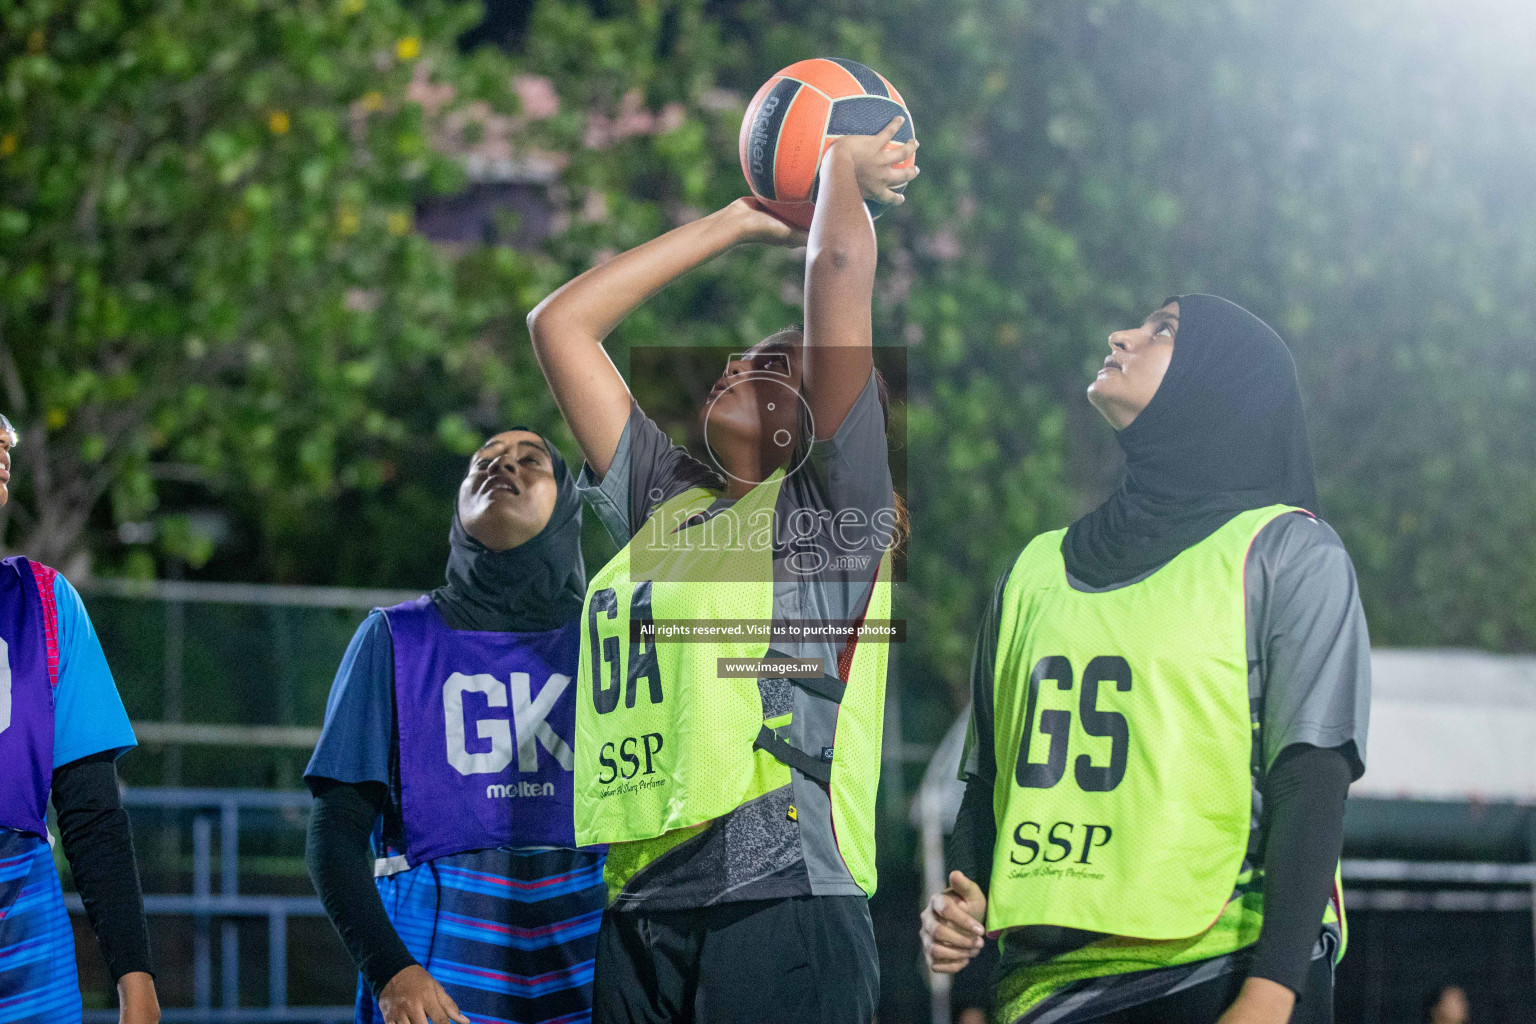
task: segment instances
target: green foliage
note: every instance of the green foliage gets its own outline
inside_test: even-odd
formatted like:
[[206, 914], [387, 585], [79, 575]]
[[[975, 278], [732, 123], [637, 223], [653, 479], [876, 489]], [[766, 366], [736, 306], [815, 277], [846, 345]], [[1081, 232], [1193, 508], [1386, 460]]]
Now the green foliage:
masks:
[[[121, 550], [85, 520], [109, 490], [112, 517], [135, 520], [189, 473], [248, 525], [246, 578], [427, 586], [440, 574], [447, 502], [462, 449], [497, 423], [530, 422], [569, 442], [528, 354], [520, 317], [552, 287], [595, 261], [742, 194], [735, 139], [746, 97], [777, 67], [813, 54], [847, 55], [883, 70], [914, 111], [924, 171], [906, 205], [881, 220], [877, 342], [910, 347], [906, 450], [914, 531], [897, 611], [913, 622], [901, 666], [910, 683], [962, 699], [972, 635], [994, 580], [1033, 533], [1065, 524], [1105, 493], [1117, 468], [1112, 437], [1081, 396], [1107, 335], [1180, 290], [1224, 293], [1272, 321], [1293, 346], [1312, 417], [1325, 514], [1349, 543], [1378, 643], [1536, 648], [1536, 446], [1532, 446], [1535, 223], [1520, 183], [1536, 180], [1536, 118], [1512, 36], [1531, 35], [1530, 15], [1426, 0], [1276, 5], [1185, 0], [604, 0], [538, 0], [517, 53], [456, 55], [451, 40], [479, 13], [475, 4], [170, 3], [22, 3], [5, 14], [5, 90], [0, 102], [0, 226], [6, 402], [22, 415], [22, 499], [31, 516], [9, 539], [57, 558], [88, 544], [109, 559]], [[540, 253], [475, 246], [449, 253], [389, 229], [423, 194], [459, 188], [463, 176], [436, 146], [447, 111], [479, 96], [510, 110], [512, 68], [550, 80], [562, 102], [554, 116], [520, 123], [517, 144], [560, 154], [559, 226]], [[801, 269], [785, 252], [737, 250], [663, 292], [616, 331], [610, 346], [622, 368], [636, 347], [746, 344], [798, 318]], [[456, 86], [450, 107], [430, 115], [407, 83], [428, 59], [435, 81]], [[672, 380], [633, 380], [643, 404], [679, 403]], [[422, 57], [402, 57], [406, 38], [420, 38]]]
[[[221, 497], [253, 503], [262, 534], [276, 536], [341, 493], [378, 487], [421, 422], [409, 423], [383, 400], [393, 391], [456, 375], [451, 367], [499, 306], [464, 308], [455, 263], [410, 229], [417, 197], [461, 189], [464, 174], [434, 143], [455, 111], [478, 97], [510, 110], [510, 62], [490, 54], [461, 59], [452, 42], [478, 13], [464, 5], [373, 0], [315, 0], [303, 3], [121, 2], [37, 3], [7, 6], [0, 38], [0, 312], [0, 361], [6, 406], [23, 432], [13, 543], [45, 560], [68, 562], [87, 541], [91, 516], [106, 500], [116, 521], [141, 520], [156, 507], [167, 480], [199, 482]], [[163, 547], [185, 558], [207, 557], [209, 546], [173, 521], [160, 531]], [[474, 282], [494, 296], [518, 285], [521, 265], [490, 263]], [[294, 568], [271, 556], [258, 574], [326, 573], [324, 566]], [[443, 89], [441, 109], [418, 97]]]

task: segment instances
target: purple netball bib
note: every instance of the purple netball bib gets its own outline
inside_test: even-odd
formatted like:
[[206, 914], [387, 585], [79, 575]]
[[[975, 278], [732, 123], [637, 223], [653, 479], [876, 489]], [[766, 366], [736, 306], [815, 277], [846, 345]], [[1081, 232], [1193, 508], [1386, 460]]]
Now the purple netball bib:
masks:
[[406, 861], [413, 865], [459, 852], [502, 846], [573, 846], [573, 760], [575, 677], [578, 656], [579, 620], [554, 631], [526, 633], [464, 631], [448, 628], [428, 596], [385, 610], [393, 644], [399, 749], [399, 774]]
[[58, 669], [56, 616], [53, 610], [54, 570], [17, 555], [0, 561], [0, 764], [5, 766], [5, 784], [0, 786], [0, 826], [47, 836], [46, 810], [51, 784], [54, 730], [54, 693]]

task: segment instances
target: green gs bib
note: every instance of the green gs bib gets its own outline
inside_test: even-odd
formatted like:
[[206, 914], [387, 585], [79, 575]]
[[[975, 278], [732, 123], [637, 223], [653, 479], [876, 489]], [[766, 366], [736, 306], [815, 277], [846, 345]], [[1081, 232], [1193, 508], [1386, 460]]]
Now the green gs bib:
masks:
[[1078, 592], [1068, 584], [1060, 547], [1064, 530], [1038, 536], [1019, 556], [1004, 592], [994, 683], [997, 785], [993, 801], [998, 830], [987, 913], [989, 931], [1044, 923], [1148, 940], [1192, 937], [1212, 927], [1233, 893], [1250, 835], [1252, 730], [1249, 704], [1244, 571], [1250, 544], [1267, 523], [1294, 508], [1273, 506], [1242, 513], [1139, 583], [1101, 593]]
[[[782, 469], [707, 521], [683, 526], [719, 496], [705, 489], [693, 489], [662, 503], [632, 540], [590, 582], [584, 604], [577, 701], [575, 757], [575, 832], [578, 845], [640, 841], [705, 822], [791, 782], [788, 764], [829, 785], [840, 847], [853, 878], [870, 893], [874, 888], [874, 802], [879, 773], [887, 644], [858, 642], [847, 679], [791, 680], [794, 684], [839, 703], [835, 743], [821, 751], [800, 751], [776, 735], [790, 716], [764, 722], [757, 678], [720, 678], [719, 658], [762, 658], [770, 649], [767, 635], [717, 634], [710, 639], [655, 643], [645, 629], [656, 620], [689, 620], [729, 626], [744, 620], [770, 621], [774, 612], [773, 537], [776, 505], [784, 477]], [[882, 559], [865, 618], [890, 617], [889, 555]]]

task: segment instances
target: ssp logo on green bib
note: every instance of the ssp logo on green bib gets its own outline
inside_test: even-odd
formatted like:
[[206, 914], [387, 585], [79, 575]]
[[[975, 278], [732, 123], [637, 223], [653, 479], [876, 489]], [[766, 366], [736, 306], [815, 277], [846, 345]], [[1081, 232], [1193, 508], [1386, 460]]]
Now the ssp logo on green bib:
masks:
[[1068, 584], [1060, 548], [1064, 530], [1039, 536], [1020, 554], [1005, 588], [994, 677], [997, 780], [994, 803], [998, 829], [987, 915], [989, 931], [1043, 923], [1150, 940], [1196, 936], [1214, 923], [1234, 890], [1250, 829], [1252, 728], [1248, 689], [1244, 568], [1251, 541], [1264, 526], [1291, 507], [1274, 506], [1242, 513], [1139, 583], [1101, 593], [1081, 593]]
[[707, 641], [657, 642], [650, 628], [655, 620], [767, 621], [773, 610], [772, 515], [783, 480], [782, 469], [710, 520], [684, 527], [691, 517], [709, 507], [718, 495], [698, 488], [661, 504], [628, 545], [590, 583], [583, 611], [575, 749], [575, 831], [578, 845], [647, 839], [723, 815], [742, 803], [790, 782], [787, 768], [752, 745], [763, 724], [761, 700], [755, 678], [719, 678], [719, 658], [761, 658], [768, 649], [768, 637], [720, 635]]

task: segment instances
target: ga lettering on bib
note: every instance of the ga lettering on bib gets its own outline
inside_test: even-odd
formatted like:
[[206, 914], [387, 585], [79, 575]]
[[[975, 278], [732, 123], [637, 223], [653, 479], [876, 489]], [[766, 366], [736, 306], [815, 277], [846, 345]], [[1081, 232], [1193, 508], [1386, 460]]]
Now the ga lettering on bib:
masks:
[[772, 554], [773, 511], [783, 479], [782, 469], [716, 516], [684, 529], [682, 524], [714, 503], [715, 493], [692, 488], [657, 507], [635, 538], [590, 581], [583, 614], [576, 721], [576, 835], [579, 842], [617, 842], [647, 839], [723, 815], [745, 801], [789, 783], [788, 768], [752, 746], [763, 722], [757, 684], [754, 678], [717, 678], [719, 657], [761, 658], [769, 648], [767, 637], [722, 637], [709, 642], [658, 642], [646, 631], [654, 619], [766, 620], [772, 617], [773, 587]]
[[[839, 848], [853, 878], [869, 893], [875, 886], [873, 829], [888, 648], [884, 643], [858, 643], [845, 681], [830, 674], [818, 680], [790, 679], [797, 688], [838, 705], [835, 742], [819, 751], [801, 751], [777, 735], [790, 716], [765, 722], [757, 679], [720, 677], [721, 658], [761, 658], [770, 653], [769, 636], [724, 632], [705, 640], [658, 643], [651, 627], [658, 620], [695, 620], [728, 627], [748, 621], [767, 623], [774, 618], [774, 549], [776, 507], [785, 476], [781, 468], [729, 507], [706, 520], [687, 524], [719, 496], [703, 489], [689, 490], [661, 504], [630, 543], [591, 580], [583, 613], [576, 718], [575, 834], [578, 843], [615, 843], [645, 840], [713, 819], [791, 782], [788, 764], [829, 789]], [[864, 618], [885, 619], [890, 614], [889, 553], [883, 555]]]

